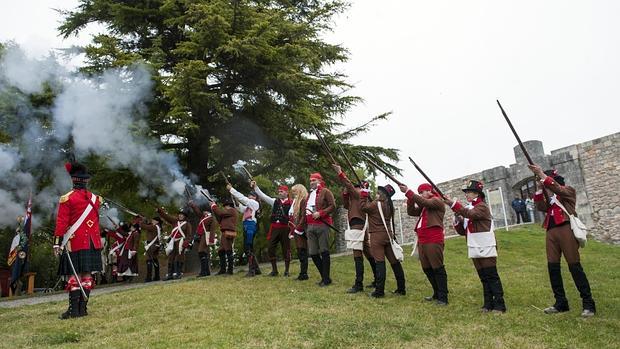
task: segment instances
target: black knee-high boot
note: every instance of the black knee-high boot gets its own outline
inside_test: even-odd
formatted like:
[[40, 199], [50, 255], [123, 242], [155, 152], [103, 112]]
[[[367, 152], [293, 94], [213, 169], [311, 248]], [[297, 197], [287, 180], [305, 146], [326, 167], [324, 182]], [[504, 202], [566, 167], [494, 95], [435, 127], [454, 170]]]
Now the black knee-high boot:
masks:
[[481, 311], [486, 312], [492, 311], [494, 306], [493, 305], [493, 295], [490, 288], [487, 275], [486, 273], [486, 269], [482, 268], [477, 270], [478, 275], [480, 280], [483, 287], [483, 296], [484, 302]]
[[437, 285], [437, 299], [436, 303], [439, 305], [448, 305], [448, 295], [447, 274], [444, 266], [439, 267], [433, 270], [435, 278]]
[[173, 279], [174, 269], [174, 262], [170, 261], [168, 263], [168, 269], [167, 274], [164, 280], [166, 281], [169, 280]]
[[423, 298], [427, 301], [430, 301], [437, 300], [437, 283], [436, 281], [434, 272], [432, 268], [423, 268], [423, 272], [424, 272], [433, 290], [433, 292], [432, 296], [427, 296]]
[[590, 286], [589, 282], [585, 273], [580, 263], [569, 264], [569, 269], [573, 278], [576, 287], [579, 292], [582, 299], [582, 304], [584, 312], [582, 315], [587, 316], [585, 311], [587, 310], [593, 314], [596, 312], [596, 308], [595, 303], [592, 297]]
[[84, 288], [84, 293], [86, 294], [86, 298], [80, 293], [80, 299], [79, 303], [80, 307], [80, 316], [86, 316], [88, 315], [87, 306], [89, 299], [91, 291], [90, 289], [86, 288]]
[[80, 306], [81, 290], [76, 290], [69, 292], [69, 306], [66, 312], [62, 313], [59, 317], [59, 319], [66, 319], [71, 318], [80, 317]]
[[504, 300], [503, 287], [496, 267], [485, 268], [484, 272], [486, 276], [486, 279], [493, 297], [493, 311], [505, 312], [506, 308]]
[[372, 272], [373, 276], [373, 280], [370, 285], [365, 286], [369, 288], [374, 288], [376, 285], [376, 263], [373, 257], [367, 257], [367, 259], [371, 267]]
[[384, 291], [386, 274], [386, 270], [385, 261], [380, 261], [382, 262], [376, 262], [376, 285], [375, 289], [371, 294], [370, 292], [370, 296], [376, 298], [380, 298], [384, 297]]
[[563, 281], [561, 273], [561, 263], [548, 263], [548, 269], [551, 287], [554, 295], [555, 300], [555, 304], [551, 307], [546, 308], [544, 312], [550, 314], [569, 311], [569, 306], [568, 301], [566, 297], [565, 292], [563, 285]]
[[157, 258], [155, 258], [152, 260], [153, 264], [153, 281], [159, 281], [160, 279], [160, 266], [159, 262]]
[[226, 274], [226, 252], [222, 250], [220, 251], [218, 251], [219, 261], [219, 270], [217, 274], [215, 275], [222, 275]]
[[199, 255], [200, 265], [200, 273], [196, 276], [198, 277], [202, 277], [207, 276], [207, 270], [206, 272], [207, 262], [207, 253], [205, 252], [199, 252], [198, 255]]
[[321, 253], [322, 266], [323, 273], [322, 271], [322, 285], [320, 286], [326, 286], [331, 285], [332, 281], [330, 277], [331, 259], [329, 251], [326, 251]]
[[153, 264], [151, 260], [147, 260], [146, 265], [147, 269], [146, 276], [144, 282], [147, 283], [152, 281], [152, 274]]
[[234, 261], [233, 252], [232, 250], [230, 251], [226, 251], [227, 264], [227, 268], [226, 273], [229, 275], [233, 275], [234, 269]]
[[406, 295], [405, 276], [403, 268], [401, 263], [397, 261], [396, 263], [392, 264], [391, 265], [397, 284], [397, 289], [392, 293], [402, 295]]
[[363, 283], [364, 272], [363, 257], [361, 256], [359, 257], [354, 257], [354, 262], [356, 275], [354, 284], [351, 288], [347, 290], [347, 293], [355, 293], [363, 291], [364, 288]]
[[300, 272], [298, 278], [296, 279], [300, 281], [307, 280], [308, 280], [308, 253], [307, 249], [299, 249], [298, 251], [298, 255], [300, 263]]
[[323, 278], [323, 274], [322, 276], [323, 271], [322, 260], [320, 255], [318, 254], [314, 255], [312, 255], [310, 256], [314, 264], [321, 276], [321, 281]]

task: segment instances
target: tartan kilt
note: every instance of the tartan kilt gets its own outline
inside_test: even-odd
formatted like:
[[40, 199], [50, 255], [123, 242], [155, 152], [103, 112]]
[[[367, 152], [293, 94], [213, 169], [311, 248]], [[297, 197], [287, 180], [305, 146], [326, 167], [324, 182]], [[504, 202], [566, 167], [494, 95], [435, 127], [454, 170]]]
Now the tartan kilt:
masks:
[[90, 249], [67, 253], [66, 249], [61, 255], [58, 271], [58, 275], [74, 275], [67, 256], [70, 255], [76, 272], [78, 273], [97, 272], [101, 272], [103, 269], [101, 251], [100, 249], [95, 249], [91, 244]]

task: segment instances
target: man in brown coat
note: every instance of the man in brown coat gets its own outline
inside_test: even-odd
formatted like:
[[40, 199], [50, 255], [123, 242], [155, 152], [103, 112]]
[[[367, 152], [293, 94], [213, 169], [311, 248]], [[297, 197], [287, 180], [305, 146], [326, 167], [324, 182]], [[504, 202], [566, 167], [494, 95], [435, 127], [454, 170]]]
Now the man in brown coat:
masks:
[[[586, 317], [594, 316], [596, 312], [596, 307], [592, 296], [589, 282], [580, 262], [579, 245], [571, 229], [569, 217], [558, 204], [562, 205], [571, 215], [576, 215], [576, 192], [573, 187], [565, 185], [564, 178], [554, 170], [543, 171], [538, 165], [529, 165], [530, 170], [540, 179], [539, 189], [535, 195], [534, 200], [538, 210], [547, 213], [542, 227], [547, 230], [546, 237], [546, 251], [548, 263], [548, 269], [551, 285], [555, 299], [555, 305], [544, 309], [545, 313], [552, 314], [569, 311], [569, 305], [565, 294], [561, 272], [561, 256], [564, 255], [574, 282], [581, 296], [583, 309], [581, 316]], [[545, 199], [543, 190], [547, 190], [548, 203]]]
[[173, 216], [165, 212], [162, 208], [157, 208], [158, 213], [164, 220], [170, 224], [173, 228], [169, 236], [169, 241], [166, 248], [166, 252], [168, 255], [168, 273], [165, 280], [178, 279], [182, 277], [185, 256], [185, 252], [193, 238], [193, 229], [191, 223], [187, 220], [189, 212], [185, 209], [180, 209], [176, 217]]
[[369, 234], [366, 222], [366, 214], [361, 211], [361, 198], [360, 193], [362, 189], [368, 189], [368, 182], [359, 183], [353, 184], [347, 177], [339, 165], [335, 164], [333, 166], [341, 182], [346, 187], [342, 194], [344, 208], [347, 209], [349, 229], [345, 233], [345, 238], [347, 241], [347, 248], [353, 249], [353, 253], [355, 268], [355, 281], [354, 286], [347, 290], [347, 293], [363, 292], [364, 266], [363, 258], [365, 255], [370, 264], [373, 274], [373, 280], [372, 287], [376, 284], [374, 280], [376, 269], [375, 261], [370, 252]]
[[200, 261], [200, 272], [197, 277], [211, 276], [210, 267], [210, 246], [215, 243], [216, 226], [216, 222], [211, 213], [207, 210], [201, 211], [195, 203], [190, 201], [189, 205], [197, 216], [201, 218], [197, 226], [197, 233], [195, 237], [195, 242], [198, 241], [198, 253]]
[[237, 233], [238, 213], [231, 199], [227, 198], [223, 203], [223, 208], [218, 207], [216, 203], [211, 203], [211, 211], [215, 217], [220, 226], [221, 235], [220, 238], [220, 247], [218, 251], [220, 268], [216, 275], [232, 275], [234, 270], [233, 246]]
[[145, 252], [144, 252], [147, 257], [147, 274], [144, 282], [159, 281], [160, 279], [160, 267], [158, 259], [159, 249], [160, 251], [161, 229], [162, 219], [159, 217], [155, 217], [148, 223], [140, 220], [140, 226], [142, 230], [146, 231]]
[[443, 220], [445, 213], [445, 205], [438, 193], [434, 191], [431, 185], [427, 183], [423, 183], [417, 189], [418, 195], [404, 185], [399, 186], [401, 192], [405, 193], [407, 199], [407, 209], [408, 215], [419, 217], [415, 230], [418, 236], [417, 247], [421, 266], [431, 285], [433, 290], [433, 295], [425, 298], [429, 302], [435, 300], [437, 304], [448, 304], [448, 298], [447, 276], [444, 264], [444, 233]]
[[335, 200], [332, 192], [325, 186], [321, 173], [314, 173], [310, 175], [310, 186], [311, 190], [306, 203], [306, 233], [308, 237], [308, 247], [310, 256], [321, 275], [321, 281], [318, 286], [329, 286], [332, 282], [330, 275], [329, 228], [333, 223], [331, 215], [335, 208]]

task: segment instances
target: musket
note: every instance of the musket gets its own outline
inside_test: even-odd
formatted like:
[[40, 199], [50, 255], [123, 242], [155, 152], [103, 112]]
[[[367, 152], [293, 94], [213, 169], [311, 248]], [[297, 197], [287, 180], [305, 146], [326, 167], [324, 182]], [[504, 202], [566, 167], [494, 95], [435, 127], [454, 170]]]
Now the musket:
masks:
[[[317, 219], [322, 223], [326, 225], [326, 226], [330, 228], [339, 234], [342, 234], [342, 232], [338, 229], [321, 218]], [[305, 210], [311, 214], [314, 213], [309, 209], [307, 209]]]
[[385, 175], [387, 177], [393, 181], [395, 183], [400, 186], [401, 185], [403, 185], [403, 183], [398, 180], [392, 175], [384, 169], [382, 168], [377, 164], [369, 157], [365, 155], [363, 155], [370, 164]]
[[215, 201], [210, 195], [207, 190], [206, 193], [204, 189], [200, 189], [200, 193], [204, 196], [206, 197], [209, 202], [215, 202]]
[[445, 198], [444, 194], [441, 191], [434, 183], [424, 172], [415, 162], [410, 156], [409, 159], [410, 161], [418, 171], [427, 181], [435, 190], [442, 198]]
[[219, 173], [223, 179], [224, 179], [226, 184], [229, 185], [231, 185], [230, 181], [228, 179], [224, 173], [223, 171], [219, 171]]
[[[498, 99], [496, 101], [505, 119], [508, 124], [522, 151], [527, 160], [530, 165], [534, 165], [534, 163], [520, 138], [510, 120]], [[549, 202], [549, 198], [545, 189], [543, 192], [546, 202]]]
[[332, 153], [331, 150], [328, 145], [323, 138], [318, 129], [314, 126], [312, 126], [313, 131], [321, 144], [325, 153], [327, 154], [333, 164], [337, 164], [338, 163]]
[[358, 175], [357, 174], [350, 160], [344, 151], [342, 147], [343, 146], [338, 145], [339, 148], [345, 160], [353, 174], [356, 178], [360, 185], [360, 188], [362, 185], [362, 181]]
[[[237, 165], [243, 170], [248, 177], [248, 178], [250, 181], [254, 181], [254, 179], [252, 175], [247, 168], [243, 165], [239, 165], [241, 164]], [[234, 165], [233, 166], [234, 168]]]
[[118, 228], [119, 227], [117, 223], [116, 222], [115, 223], [113, 219], [106, 214], [106, 218], [112, 223], [115, 228]]
[[125, 212], [135, 217], [137, 217], [141, 216], [141, 215], [116, 202], [110, 199], [104, 197], [104, 201], [110, 202], [112, 204], [116, 206]]

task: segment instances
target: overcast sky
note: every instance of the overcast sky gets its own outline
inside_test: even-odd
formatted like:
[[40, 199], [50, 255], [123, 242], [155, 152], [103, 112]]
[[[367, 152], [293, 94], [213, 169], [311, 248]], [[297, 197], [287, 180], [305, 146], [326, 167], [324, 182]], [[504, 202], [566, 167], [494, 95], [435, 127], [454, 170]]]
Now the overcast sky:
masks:
[[[351, 59], [336, 68], [349, 75], [349, 79], [356, 87], [352, 93], [366, 99], [364, 103], [349, 112], [346, 124], [355, 125], [385, 111], [394, 112], [390, 120], [377, 126], [370, 134], [355, 139], [355, 143], [400, 148], [402, 160], [411, 155], [438, 182], [514, 162], [513, 148], [516, 144], [494, 101], [499, 98], [523, 140], [538, 139], [543, 141], [546, 152], [620, 131], [619, 105], [620, 87], [620, 1], [532, 0], [508, 1], [497, 0], [443, 1], [366, 0], [354, 1], [349, 11], [337, 19], [335, 31], [327, 36], [330, 41], [342, 44], [350, 50]], [[51, 8], [69, 9], [77, 5], [77, 0], [23, 0], [0, 2], [0, 41], [14, 40], [34, 56], [43, 55], [51, 49], [87, 43], [90, 34], [102, 28], [92, 28], [79, 38], [60, 40], [56, 31], [60, 17]], [[406, 184], [417, 185], [422, 179], [407, 161], [401, 161]]]

